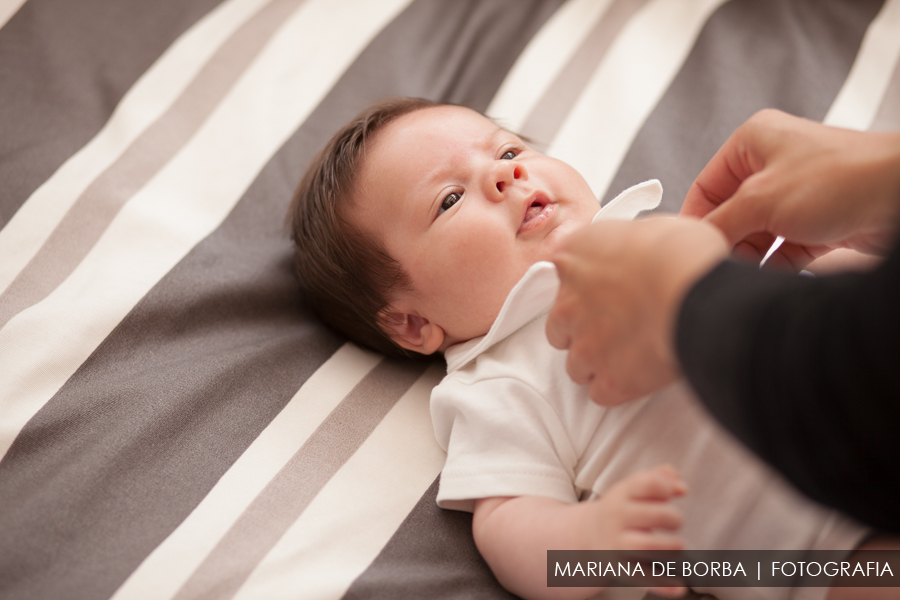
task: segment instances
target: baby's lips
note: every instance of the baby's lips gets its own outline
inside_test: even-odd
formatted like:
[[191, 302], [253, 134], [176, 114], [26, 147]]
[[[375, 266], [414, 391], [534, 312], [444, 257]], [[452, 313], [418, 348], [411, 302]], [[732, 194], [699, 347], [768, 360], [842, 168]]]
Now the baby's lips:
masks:
[[547, 205], [551, 203], [548, 197], [543, 192], [534, 192], [525, 200], [524, 207], [524, 212], [522, 220], [523, 223], [530, 220], [539, 214]]

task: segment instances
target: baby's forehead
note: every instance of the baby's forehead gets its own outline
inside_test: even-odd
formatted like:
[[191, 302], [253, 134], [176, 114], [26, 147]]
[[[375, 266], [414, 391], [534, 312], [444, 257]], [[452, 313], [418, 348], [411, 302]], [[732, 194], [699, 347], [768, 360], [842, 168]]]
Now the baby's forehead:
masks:
[[509, 132], [487, 117], [475, 110], [464, 107], [452, 105], [441, 105], [432, 107], [423, 108], [403, 116], [386, 126], [384, 131], [387, 135], [396, 137], [402, 133], [417, 137], [451, 138], [456, 137], [466, 139], [486, 138]]
[[457, 117], [478, 120], [482, 120], [491, 123], [491, 121], [481, 113], [473, 109], [467, 107], [456, 105], [434, 105], [436, 106], [423, 107], [404, 116], [400, 119], [411, 116], [418, 116], [426, 120], [431, 119], [442, 120], [451, 117]]

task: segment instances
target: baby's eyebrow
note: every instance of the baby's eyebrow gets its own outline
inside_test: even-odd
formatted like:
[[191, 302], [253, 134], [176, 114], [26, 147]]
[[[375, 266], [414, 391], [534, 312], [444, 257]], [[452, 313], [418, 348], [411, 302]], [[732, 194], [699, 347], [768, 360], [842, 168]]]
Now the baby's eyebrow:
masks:
[[491, 123], [497, 127], [495, 129], [483, 137], [479, 145], [481, 149], [487, 152], [493, 151], [500, 138], [507, 136], [515, 136], [515, 134], [507, 129], [499, 125], [491, 119]]
[[484, 115], [491, 123], [497, 127], [497, 128], [492, 134], [493, 137], [501, 133], [506, 133], [518, 138], [524, 142], [530, 144], [531, 140], [527, 137], [500, 124], [495, 118]]
[[509, 134], [516, 135], [511, 132], [493, 121], [491, 121], [497, 128], [486, 138], [485, 143], [486, 146], [492, 146], [497, 138], [505, 134]]

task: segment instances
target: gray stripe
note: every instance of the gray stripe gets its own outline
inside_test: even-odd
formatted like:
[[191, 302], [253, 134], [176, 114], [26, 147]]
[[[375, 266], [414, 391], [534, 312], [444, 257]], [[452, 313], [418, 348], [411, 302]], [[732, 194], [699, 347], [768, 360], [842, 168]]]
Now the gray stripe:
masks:
[[357, 450], [396, 402], [424, 372], [424, 366], [405, 364], [384, 360], [371, 371], [326, 419], [303, 446], [257, 497], [174, 597], [173, 600], [187, 600], [200, 597], [232, 598], [256, 567], [313, 500], [322, 488]]
[[475, 599], [513, 600], [517, 597], [502, 588], [479, 553], [471, 534], [472, 513], [440, 509], [436, 503], [439, 478], [423, 496], [367, 571], [355, 580], [344, 596], [342, 600], [391, 600], [452, 599], [464, 600]]
[[596, 69], [620, 31], [634, 15], [649, 0], [615, 0], [598, 22], [566, 66], [562, 69], [526, 119], [520, 132], [531, 141], [536, 147], [545, 149], [549, 146]]
[[[0, 464], [0, 596], [21, 599], [62, 598], [84, 600], [109, 597], [151, 551], [181, 523], [307, 379], [342, 343], [298, 307], [298, 288], [292, 270], [292, 250], [281, 228], [289, 198], [306, 164], [338, 127], [365, 105], [383, 97], [404, 94], [465, 103], [483, 111], [530, 36], [560, 4], [555, 0], [496, 0], [457, 2], [418, 0], [376, 37], [305, 123], [265, 167], [221, 226], [197, 246], [143, 299], [60, 390], [26, 426]], [[446, 544], [471, 543], [463, 538], [446, 540]]]
[[900, 129], [900, 60], [898, 60], [893, 73], [892, 78], [886, 90], [870, 129], [873, 131], [895, 131]]
[[[423, 496], [370, 567], [354, 581], [341, 600], [416, 600], [427, 599], [464, 600], [513, 600], [518, 597], [505, 590], [496, 579], [476, 547], [471, 533], [472, 513], [441, 509], [436, 505], [439, 477]], [[627, 598], [646, 600], [660, 600], [659, 596], [632, 591]], [[709, 600], [709, 596], [704, 596], [691, 591], [681, 600]], [[608, 596], [601, 594], [599, 600]]]
[[94, 0], [28, 0], [0, 31], [0, 133], [0, 229], [4, 226], [30, 195], [66, 160], [98, 132], [122, 97], [138, 78], [175, 39], [222, 0], [157, 0], [153, 2]]
[[245, 23], [223, 44], [203, 67], [172, 106], [137, 138], [128, 149], [89, 186], [74, 203], [46, 242], [0, 296], [0, 329], [19, 312], [41, 301], [69, 276], [96, 243], [126, 202], [137, 192], [188, 142], [262, 49], [272, 34], [305, 0], [272, 0]]
[[677, 212], [693, 179], [734, 129], [759, 109], [773, 107], [816, 120], [823, 119], [849, 72], [867, 27], [883, 4], [881, 0], [732, 0], [713, 14], [700, 34], [684, 65], [638, 134], [605, 195], [604, 203], [632, 184], [655, 177], [662, 181], [666, 193], [660, 210]]

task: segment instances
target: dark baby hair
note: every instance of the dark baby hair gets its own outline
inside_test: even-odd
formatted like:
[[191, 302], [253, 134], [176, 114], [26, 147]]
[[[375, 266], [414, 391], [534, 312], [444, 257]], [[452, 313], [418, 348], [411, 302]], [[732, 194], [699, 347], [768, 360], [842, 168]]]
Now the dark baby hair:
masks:
[[381, 241], [353, 226], [345, 216], [352, 205], [352, 199], [368, 145], [377, 132], [399, 117], [437, 104], [427, 100], [415, 98], [395, 98], [374, 104], [358, 115], [336, 133], [309, 165], [295, 192], [288, 217], [295, 249], [295, 268], [305, 300], [320, 320], [359, 345], [392, 356], [410, 357], [414, 355], [394, 343], [379, 324], [388, 303], [388, 293], [394, 289], [409, 289], [411, 281], [398, 262], [388, 255]]

